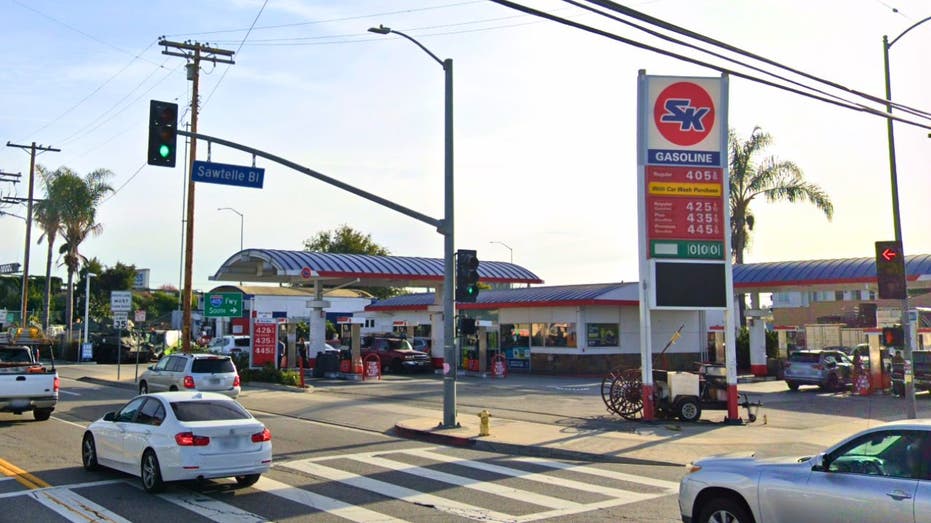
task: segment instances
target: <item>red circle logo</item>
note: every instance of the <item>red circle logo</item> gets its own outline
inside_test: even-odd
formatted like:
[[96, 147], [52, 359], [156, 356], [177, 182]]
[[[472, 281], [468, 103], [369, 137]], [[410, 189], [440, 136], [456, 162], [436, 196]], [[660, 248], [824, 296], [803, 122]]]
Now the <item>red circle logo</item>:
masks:
[[714, 126], [715, 118], [715, 108], [711, 97], [707, 91], [699, 85], [691, 82], [677, 82], [666, 87], [659, 95], [656, 100], [653, 113], [655, 125], [663, 137], [673, 144], [681, 146], [693, 146], [706, 138]]

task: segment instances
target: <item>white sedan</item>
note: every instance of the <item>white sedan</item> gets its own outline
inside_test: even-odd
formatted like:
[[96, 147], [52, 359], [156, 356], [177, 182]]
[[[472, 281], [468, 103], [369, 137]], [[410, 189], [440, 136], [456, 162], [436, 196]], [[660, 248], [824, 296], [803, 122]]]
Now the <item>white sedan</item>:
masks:
[[165, 482], [198, 479], [234, 477], [241, 486], [253, 485], [269, 468], [272, 460], [271, 432], [235, 400], [216, 393], [189, 391], [139, 395], [117, 411], [110, 412], [89, 426], [82, 439], [82, 459], [84, 468], [89, 471], [104, 466], [140, 477], [145, 491], [154, 493], [163, 490]]
[[761, 523], [799, 522], [920, 523], [931, 521], [931, 419], [892, 422], [860, 431], [814, 457], [755, 459], [751, 457], [724, 456], [702, 459], [689, 466], [689, 472], [680, 482], [679, 503], [682, 520], [687, 523]]

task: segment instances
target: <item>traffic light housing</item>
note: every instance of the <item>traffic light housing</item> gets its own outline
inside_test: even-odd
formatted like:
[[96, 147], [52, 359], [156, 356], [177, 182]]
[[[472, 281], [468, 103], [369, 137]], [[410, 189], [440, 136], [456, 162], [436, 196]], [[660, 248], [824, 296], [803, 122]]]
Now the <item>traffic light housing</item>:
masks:
[[878, 294], [879, 299], [903, 299], [907, 298], [905, 261], [901, 242], [895, 241], [876, 241], [875, 245]]
[[899, 348], [904, 346], [904, 332], [902, 326], [897, 326], [893, 327], [884, 327], [882, 330], [882, 338], [881, 342], [884, 347], [895, 347]]
[[150, 102], [149, 137], [147, 164], [157, 166], [174, 167], [176, 162], [177, 136], [178, 105], [174, 103], [152, 100]]
[[459, 249], [456, 254], [456, 275], [455, 298], [455, 302], [471, 303], [475, 302], [479, 293], [479, 272], [478, 274], [479, 261], [475, 250], [467, 250]]

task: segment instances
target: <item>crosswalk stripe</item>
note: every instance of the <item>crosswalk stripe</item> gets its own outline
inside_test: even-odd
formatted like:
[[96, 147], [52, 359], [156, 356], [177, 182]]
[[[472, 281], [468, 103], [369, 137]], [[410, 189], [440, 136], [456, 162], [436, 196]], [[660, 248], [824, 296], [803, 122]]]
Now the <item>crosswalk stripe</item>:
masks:
[[359, 507], [331, 498], [298, 488], [267, 478], [263, 476], [253, 487], [258, 490], [270, 494], [352, 521], [358, 522], [395, 523], [403, 523], [404, 521], [374, 511]]
[[399, 486], [307, 461], [302, 460], [286, 463], [281, 467], [289, 468], [333, 481], [337, 481], [350, 486], [408, 502], [428, 506], [437, 510], [462, 517], [489, 522], [503, 522], [511, 523], [518, 519], [514, 516], [466, 504]]
[[158, 497], [185, 509], [196, 513], [213, 521], [224, 523], [258, 523], [268, 521], [265, 518], [240, 509], [232, 505], [219, 501], [208, 496], [190, 492], [182, 493], [167, 493], [159, 494]]
[[572, 501], [534, 493], [529, 491], [508, 487], [498, 484], [480, 481], [475, 479], [442, 472], [374, 456], [361, 458], [352, 456], [357, 461], [418, 476], [437, 481], [471, 489], [549, 508], [563, 508], [580, 506], [580, 504]]
[[[597, 493], [619, 499], [625, 503], [639, 501], [653, 497], [652, 494], [612, 488], [590, 483], [545, 475], [544, 473], [538, 473], [476, 461], [467, 460], [434, 452], [421, 450], [405, 452], [436, 461], [455, 464], [508, 476], [516, 477], [523, 479], [560, 487], [569, 488], [586, 492]], [[568, 466], [574, 470], [574, 467]]]
[[597, 468], [589, 466], [580, 466], [559, 462], [551, 461], [533, 457], [517, 457], [516, 459], [519, 461], [537, 464], [551, 468], [576, 471], [607, 478], [649, 485], [672, 491], [678, 491], [679, 483], [659, 479], [612, 471]]
[[128, 520], [89, 500], [69, 490], [60, 488], [48, 488], [31, 492], [28, 495], [69, 521], [77, 523], [95, 522], [108, 523], [132, 523]]

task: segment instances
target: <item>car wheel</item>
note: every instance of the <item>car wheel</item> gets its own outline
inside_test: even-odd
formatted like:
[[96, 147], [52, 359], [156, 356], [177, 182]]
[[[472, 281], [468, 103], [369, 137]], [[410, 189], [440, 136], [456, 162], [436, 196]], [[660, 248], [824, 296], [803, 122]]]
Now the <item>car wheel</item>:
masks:
[[139, 394], [141, 395], [148, 394], [149, 391], [148, 388], [147, 382], [143, 381], [141, 381], [139, 385]]
[[238, 485], [242, 487], [247, 487], [255, 484], [260, 478], [261, 474], [248, 474], [250, 475], [236, 476], [235, 479]]
[[751, 514], [742, 504], [731, 498], [714, 498], [702, 508], [698, 519], [698, 523], [753, 523], [753, 518]]
[[787, 381], [786, 383], [788, 387], [791, 391], [798, 391], [800, 385], [799, 384], [795, 382]]
[[390, 365], [392, 373], [399, 373], [403, 372], [403, 365], [401, 360], [399, 359], [393, 359]]
[[675, 409], [676, 415], [681, 421], [688, 422], [693, 422], [699, 420], [701, 415], [701, 407], [699, 401], [695, 398], [691, 397], [687, 397], [676, 400]]
[[82, 463], [85, 470], [90, 471], [98, 470], [99, 466], [96, 450], [95, 442], [92, 433], [86, 432], [82, 441]]
[[140, 477], [144, 490], [149, 493], [157, 493], [163, 491], [165, 487], [160, 471], [159, 461], [154, 451], [149, 449], [144, 452], [141, 463]]
[[177, 386], [172, 385], [169, 389], [169, 391], [178, 391], [179, 389], [178, 390]]
[[828, 376], [825, 382], [821, 386], [822, 390], [829, 391], [837, 391], [839, 387], [839, 381], [837, 375], [831, 372]]
[[36, 421], [44, 421], [49, 419], [54, 409], [42, 408], [40, 409], [33, 409], [33, 416]]

